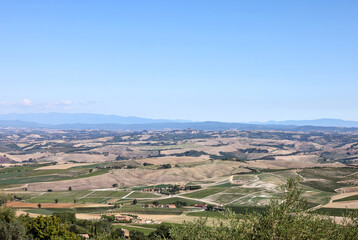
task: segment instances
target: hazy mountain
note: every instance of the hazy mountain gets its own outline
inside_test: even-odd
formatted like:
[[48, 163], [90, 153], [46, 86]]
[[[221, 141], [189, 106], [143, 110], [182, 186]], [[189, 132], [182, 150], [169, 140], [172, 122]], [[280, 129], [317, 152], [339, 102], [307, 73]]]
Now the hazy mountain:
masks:
[[321, 118], [323, 119], [309, 120], [298, 120], [278, 121], [270, 121], [262, 123], [254, 123], [256, 124], [260, 124], [279, 125], [286, 125], [307, 126], [313, 126], [334, 127], [358, 127], [358, 121], [348, 121], [339, 119]]
[[209, 122], [187, 122], [183, 123], [175, 122], [151, 123], [139, 124], [118, 124], [114, 123], [92, 124], [85, 124], [81, 123], [53, 125], [49, 124], [43, 124], [21, 121], [0, 121], [0, 127], [24, 128], [43, 129], [53, 129], [76, 130], [94, 129], [111, 130], [119, 130], [123, 131], [128, 130], [134, 131], [149, 130], [156, 130], [185, 129], [206, 130], [210, 131], [217, 130], [229, 130], [233, 129], [242, 130], [250, 130], [254, 131], [257, 130], [290, 131], [299, 131], [306, 132], [313, 131], [336, 132], [358, 131], [358, 128], [327, 127], [317, 126], [306, 126], [284, 125], [253, 124], [237, 123]]
[[36, 113], [20, 114], [14, 113], [10, 114], [0, 115], [0, 120], [10, 121], [23, 121], [36, 123], [43, 124], [50, 124], [54, 125], [65, 124], [75, 124], [79, 123], [84, 124], [102, 124], [106, 123], [127, 124], [144, 124], [149, 123], [172, 122], [189, 122], [184, 120], [178, 120], [156, 119], [152, 119], [136, 117], [126, 117], [114, 115], [95, 114], [87, 113]]
[[336, 119], [327, 119], [307, 120], [297, 121], [293, 120], [287, 121], [273, 121], [262, 123], [242, 123], [212, 122], [208, 121], [204, 122], [195, 122], [176, 120], [152, 119], [133, 117], [124, 117], [113, 115], [92, 114], [82, 113], [75, 114], [67, 113], [41, 113], [37, 114], [12, 114], [0, 115], [0, 127], [27, 128], [67, 129], [78, 129], [76, 130], [87, 129], [122, 130], [155, 130], [178, 129], [186, 129], [190, 128], [200, 130], [228, 130], [232, 129], [245, 130], [262, 130], [293, 131], [358, 131], [358, 122], [352, 121], [347, 121]]

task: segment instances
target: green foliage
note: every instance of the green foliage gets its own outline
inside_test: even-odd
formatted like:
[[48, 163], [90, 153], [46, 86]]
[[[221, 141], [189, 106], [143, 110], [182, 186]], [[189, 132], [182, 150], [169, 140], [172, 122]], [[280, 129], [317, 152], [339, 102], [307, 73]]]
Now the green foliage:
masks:
[[147, 240], [146, 236], [141, 232], [136, 230], [132, 230], [131, 232], [130, 230], [130, 239], [133, 240]]
[[69, 224], [70, 223], [72, 224], [76, 222], [76, 218], [75, 213], [71, 212], [54, 212], [56, 213], [52, 214], [61, 220], [61, 222]]
[[108, 221], [98, 221], [94, 223], [93, 230], [92, 232], [95, 234], [100, 236], [107, 235], [111, 234], [113, 232], [113, 228], [112, 224]]
[[170, 233], [170, 229], [172, 228], [163, 224], [161, 224], [155, 231], [149, 234], [148, 238], [151, 239], [172, 239]]
[[55, 216], [51, 216], [47, 217], [43, 216], [38, 217], [30, 220], [27, 225], [28, 231], [28, 233], [32, 235], [34, 239], [35, 240], [64, 239], [69, 240], [74, 240], [81, 239], [74, 233], [69, 231], [69, 230], [67, 225], [62, 223], [60, 219]]
[[29, 238], [26, 234], [26, 230], [23, 224], [16, 218], [14, 210], [8, 207], [1, 207], [0, 210], [0, 239], [3, 240], [24, 240]]
[[102, 219], [106, 220], [110, 222], [116, 221], [115, 220], [115, 216], [113, 215], [108, 215], [110, 216], [106, 215], [102, 215], [101, 218]]
[[177, 208], [180, 208], [187, 205], [188, 204], [184, 201], [175, 201], [174, 203]]
[[267, 208], [261, 213], [248, 213], [241, 215], [233, 213], [229, 210], [226, 214], [224, 220], [217, 220], [218, 224], [209, 227], [207, 220], [203, 218], [193, 223], [189, 223], [185, 222], [182, 226], [175, 226], [170, 230], [171, 238], [178, 240], [191, 239], [195, 240], [214, 239], [220, 240], [253, 239], [276, 239], [280, 240], [289, 239], [333, 239], [358, 239], [358, 217], [352, 215], [349, 219], [345, 219], [342, 224], [337, 224], [332, 218], [324, 218], [310, 213], [305, 210], [306, 201], [301, 196], [301, 190], [298, 186], [298, 179], [289, 179], [282, 189], [284, 193], [282, 199], [272, 199]]
[[165, 164], [161, 165], [158, 169], [168, 169], [172, 167], [171, 164]]

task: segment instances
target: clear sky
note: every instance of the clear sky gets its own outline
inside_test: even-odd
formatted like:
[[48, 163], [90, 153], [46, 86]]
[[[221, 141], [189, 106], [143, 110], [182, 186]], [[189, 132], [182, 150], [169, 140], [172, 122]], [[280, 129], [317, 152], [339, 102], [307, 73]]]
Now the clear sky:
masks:
[[229, 121], [233, 122], [321, 118], [325, 117], [358, 120], [358, 1], [302, 0], [265, 1], [185, 0], [99, 1], [83, 0], [69, 1], [1, 0], [0, 8], [0, 113], [53, 112], [86, 112], [155, 118]]

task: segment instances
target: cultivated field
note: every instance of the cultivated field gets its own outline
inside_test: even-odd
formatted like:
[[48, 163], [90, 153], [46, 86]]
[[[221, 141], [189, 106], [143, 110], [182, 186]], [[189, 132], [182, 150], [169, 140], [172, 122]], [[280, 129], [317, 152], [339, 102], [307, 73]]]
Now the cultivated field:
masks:
[[[209, 132], [189, 130], [185, 131], [155, 131], [133, 132], [89, 131], [69, 131], [55, 132], [40, 130], [32, 134], [30, 130], [8, 130], [1, 130], [0, 153], [3, 168], [0, 169], [0, 197], [10, 199], [7, 205], [17, 209], [19, 213], [27, 213], [31, 216], [50, 215], [59, 211], [74, 212], [79, 219], [98, 219], [104, 214], [134, 214], [157, 223], [162, 222], [180, 223], [184, 220], [192, 221], [201, 217], [208, 217], [212, 219], [222, 218], [222, 211], [210, 210], [212, 207], [230, 209], [238, 213], [249, 211], [262, 211], [272, 198], [281, 198], [283, 194], [280, 187], [291, 177], [300, 179], [300, 186], [304, 197], [308, 203], [307, 208], [319, 213], [338, 216], [344, 214], [345, 209], [358, 209], [358, 134], [250, 131], [237, 131]], [[125, 227], [139, 229], [141, 228], [132, 224]]]

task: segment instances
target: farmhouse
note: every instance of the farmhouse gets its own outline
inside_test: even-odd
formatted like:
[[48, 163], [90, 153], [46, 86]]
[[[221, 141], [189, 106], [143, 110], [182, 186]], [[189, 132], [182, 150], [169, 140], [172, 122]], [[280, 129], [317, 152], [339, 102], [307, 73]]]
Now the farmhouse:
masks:
[[196, 204], [195, 207], [198, 208], [203, 208], [203, 209], [207, 208], [207, 205], [205, 204]]
[[132, 219], [132, 217], [124, 215], [115, 215], [115, 221], [126, 222], [130, 222]]

